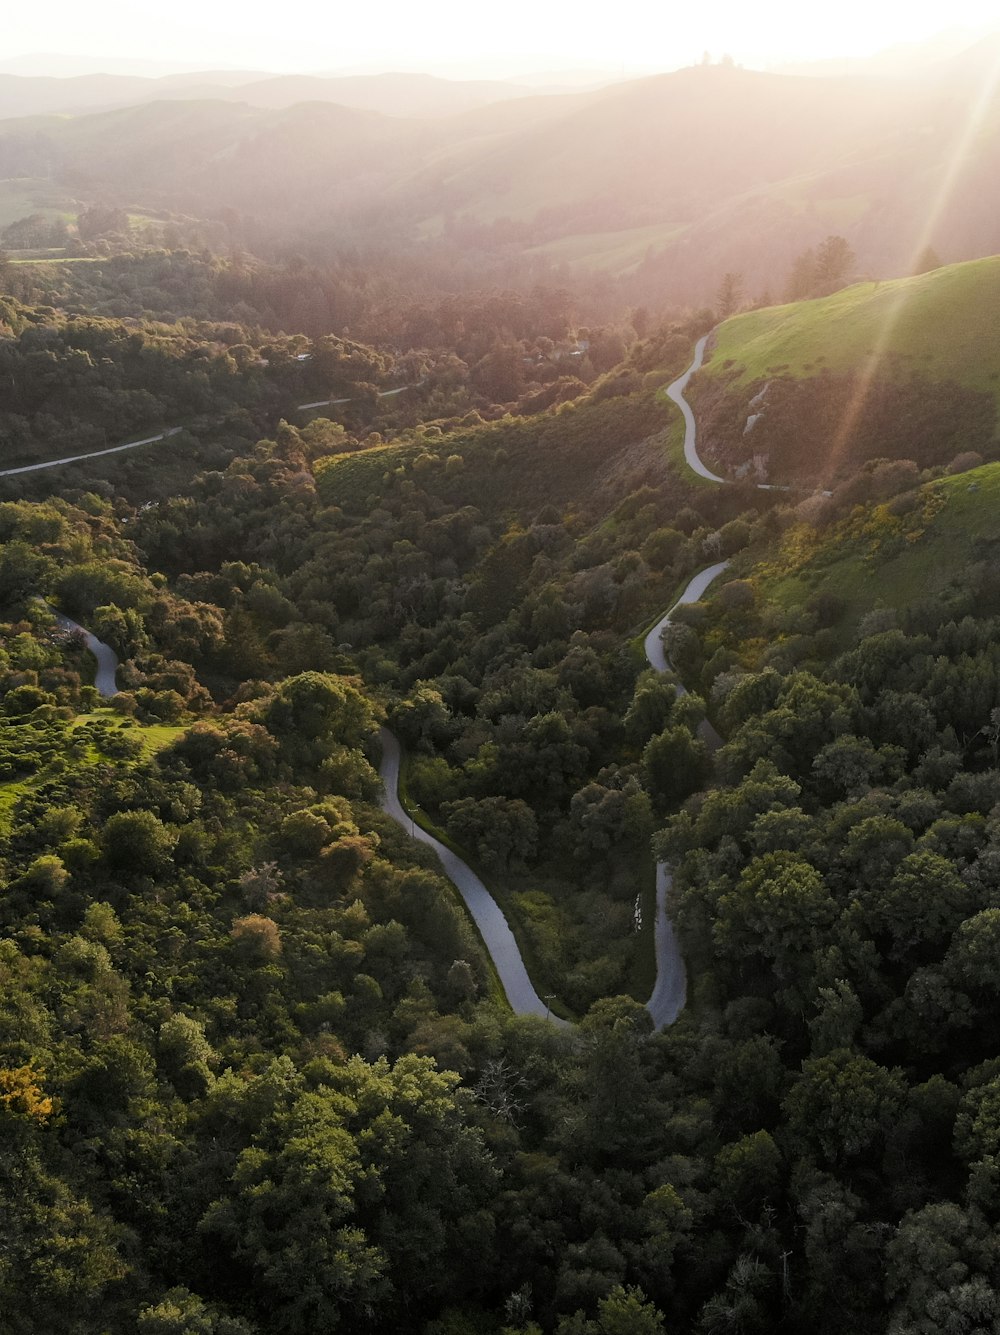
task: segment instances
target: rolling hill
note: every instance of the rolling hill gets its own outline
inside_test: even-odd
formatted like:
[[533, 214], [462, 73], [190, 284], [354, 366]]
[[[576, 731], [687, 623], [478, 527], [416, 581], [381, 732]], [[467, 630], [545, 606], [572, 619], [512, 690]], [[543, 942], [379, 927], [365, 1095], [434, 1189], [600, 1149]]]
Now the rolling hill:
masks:
[[528, 90], [517, 83], [485, 80], [453, 80], [415, 73], [337, 76], [273, 75], [258, 71], [213, 71], [149, 78], [118, 74], [89, 74], [67, 78], [19, 75], [0, 71], [0, 116], [77, 115], [166, 100], [226, 100], [257, 107], [278, 109], [309, 101], [328, 102], [391, 116], [412, 117], [453, 115], [497, 101], [523, 97]]
[[846, 643], [854, 636], [866, 615], [877, 608], [888, 608], [902, 615], [917, 609], [923, 600], [950, 593], [961, 614], [972, 609], [962, 606], [962, 589], [968, 573], [985, 562], [994, 563], [997, 540], [996, 514], [1000, 500], [1000, 463], [990, 463], [958, 475], [939, 479], [912, 493], [908, 501], [859, 510], [824, 531], [797, 526], [788, 533], [778, 548], [752, 569], [752, 577], [762, 599], [788, 609], [819, 605], [824, 598], [834, 599], [841, 610], [837, 623], [836, 638]]
[[694, 379], [691, 393], [699, 418], [699, 452], [731, 476], [752, 473], [757, 480], [833, 485], [873, 458], [910, 459], [922, 467], [945, 464], [962, 452], [974, 451], [991, 458], [998, 452], [997, 409], [1000, 404], [1000, 256], [943, 267], [905, 280], [859, 283], [825, 298], [745, 313], [720, 325], [706, 368]]
[[[235, 207], [280, 240], [323, 238], [391, 237], [401, 244], [443, 241], [451, 254], [502, 254], [615, 276], [626, 300], [703, 304], [712, 299], [722, 273], [740, 270], [752, 295], [783, 290], [794, 255], [832, 233], [844, 234], [857, 254], [858, 272], [886, 276], [907, 272], [918, 249], [929, 242], [949, 261], [1000, 251], [1000, 100], [990, 61], [969, 57], [922, 79], [804, 78], [723, 67], [699, 67], [583, 93], [513, 98], [449, 115], [387, 115], [317, 100], [268, 108], [201, 96], [203, 87], [177, 84], [186, 98], [76, 117], [38, 117], [0, 122], [0, 177], [45, 179], [82, 197], [212, 216]], [[326, 97], [338, 81], [296, 79], [256, 82], [262, 98]]]
[[906, 374], [917, 371], [941, 381], [946, 379], [1000, 396], [1000, 255], [938, 268], [924, 274], [892, 281], [859, 283], [827, 297], [740, 314], [720, 325], [704, 376], [736, 371], [736, 383], [746, 385], [775, 374], [805, 378], [821, 367], [831, 371], [867, 371], [875, 358], [889, 373]]

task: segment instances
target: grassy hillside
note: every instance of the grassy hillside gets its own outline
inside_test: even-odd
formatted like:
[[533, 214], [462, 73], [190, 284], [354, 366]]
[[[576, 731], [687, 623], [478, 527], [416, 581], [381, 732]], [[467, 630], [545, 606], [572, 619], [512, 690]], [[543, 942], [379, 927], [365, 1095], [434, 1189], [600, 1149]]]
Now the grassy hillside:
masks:
[[919, 276], [878, 283], [859, 283], [829, 297], [742, 314], [725, 322], [720, 328], [705, 375], [736, 372], [736, 384], [748, 384], [775, 375], [805, 378], [823, 369], [835, 372], [861, 371], [875, 364], [882, 373], [919, 374], [1000, 395], [1000, 256], [947, 266]]
[[838, 639], [849, 639], [867, 613], [880, 606], [903, 611], [949, 587], [974, 565], [988, 558], [998, 538], [997, 514], [1000, 509], [1000, 464], [991, 463], [969, 472], [931, 482], [919, 491], [911, 508], [895, 505], [859, 509], [826, 533], [801, 525], [790, 530], [777, 552], [754, 570], [752, 577], [764, 598], [788, 609], [804, 607], [820, 595], [831, 595], [845, 604], [837, 628]]
[[693, 379], [689, 396], [698, 418], [700, 455], [725, 475], [798, 486], [832, 488], [874, 459], [912, 460], [919, 468], [948, 467], [956, 457], [973, 451], [983, 460], [1000, 457], [997, 410], [1000, 404], [1000, 256], [951, 265], [905, 279], [857, 284], [824, 298], [750, 312], [726, 321], [719, 329], [706, 368]]

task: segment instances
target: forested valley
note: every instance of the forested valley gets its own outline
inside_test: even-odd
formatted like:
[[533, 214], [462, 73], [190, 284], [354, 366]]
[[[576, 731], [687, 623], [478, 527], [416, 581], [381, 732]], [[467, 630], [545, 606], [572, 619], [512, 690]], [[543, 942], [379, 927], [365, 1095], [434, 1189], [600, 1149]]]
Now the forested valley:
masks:
[[[0, 1335], [884, 1335], [990, 1335], [1000, 1329], [1000, 397], [1000, 258], [987, 258], [989, 191], [944, 265], [930, 249], [904, 270], [878, 198], [862, 263], [841, 234], [843, 149], [859, 131], [827, 88], [794, 91], [816, 119], [766, 165], [774, 180], [753, 199], [735, 149], [718, 190], [695, 154], [686, 192], [616, 195], [618, 138], [583, 133], [662, 106], [755, 105], [756, 76], [727, 64], [568, 105], [550, 132], [541, 97], [444, 125], [299, 104], [278, 114], [219, 100], [0, 123], [0, 166], [27, 198], [70, 187], [80, 194], [0, 222], [0, 503]], [[421, 830], [477, 878], [512, 934], [538, 1004], [515, 1006], [463, 893]], [[885, 119], [885, 144], [923, 181], [933, 136], [911, 128], [903, 94]], [[521, 187], [505, 158], [530, 130], [537, 201], [490, 214], [480, 202]], [[677, 1019], [659, 1024], [649, 999], [664, 977], [664, 929], [680, 946]], [[575, 163], [579, 196], [565, 206], [546, 193], [549, 153]], [[824, 153], [813, 200], [800, 210], [785, 182]], [[327, 172], [301, 172], [287, 145], [307, 130]], [[392, 739], [402, 748], [398, 819], [385, 773]], [[788, 91], [767, 75], [773, 107], [749, 128], [763, 140]], [[602, 246], [629, 233], [620, 264], [591, 262]], [[851, 167], [867, 191], [878, 155]], [[361, 195], [350, 212], [335, 166]]]

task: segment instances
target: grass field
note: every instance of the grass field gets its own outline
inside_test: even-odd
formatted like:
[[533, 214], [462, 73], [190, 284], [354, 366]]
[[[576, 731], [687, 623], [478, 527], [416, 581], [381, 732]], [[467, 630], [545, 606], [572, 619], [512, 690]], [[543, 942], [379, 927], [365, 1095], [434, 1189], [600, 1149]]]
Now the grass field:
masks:
[[555, 263], [577, 264], [589, 270], [606, 272], [619, 276], [634, 269], [651, 249], [656, 250], [679, 239], [689, 228], [685, 226], [659, 224], [617, 231], [574, 234], [530, 248], [524, 253], [543, 257]]
[[[99, 707], [93, 711], [79, 715], [68, 724], [70, 733], [91, 724], [101, 724], [114, 731], [125, 731], [129, 737], [138, 739], [142, 745], [141, 759], [148, 759], [171, 743], [189, 725], [140, 725], [127, 722], [122, 715], [107, 707]], [[57, 771], [50, 765], [29, 776], [0, 783], [0, 832], [7, 832], [15, 805], [22, 796], [37, 789], [48, 780], [54, 777]], [[92, 742], [86, 748], [81, 758], [71, 763], [76, 769], [95, 765], [109, 758]], [[58, 773], [66, 773], [65, 769], [60, 769]]]
[[999, 256], [947, 266], [912, 278], [856, 284], [829, 297], [745, 313], [728, 320], [719, 328], [706, 375], [738, 370], [738, 383], [750, 383], [777, 373], [803, 377], [826, 369], [837, 372], [857, 370], [878, 362], [884, 372], [906, 374], [918, 372], [933, 379], [949, 379], [970, 388], [1000, 396], [1000, 260]]

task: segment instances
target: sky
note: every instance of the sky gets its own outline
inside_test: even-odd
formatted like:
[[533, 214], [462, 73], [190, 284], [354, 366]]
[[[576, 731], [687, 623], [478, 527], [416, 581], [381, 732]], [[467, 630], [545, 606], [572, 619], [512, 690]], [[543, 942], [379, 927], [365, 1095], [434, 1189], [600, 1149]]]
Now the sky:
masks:
[[1000, 26], [999, 0], [876, 0], [839, 0], [833, 7], [800, 0], [717, 0], [708, 6], [674, 0], [623, 0], [597, 6], [588, 0], [378, 0], [377, 4], [340, 0], [300, 0], [277, 6], [273, 0], [176, 0], [154, 6], [138, 0], [49, 0], [43, 5], [7, 5], [0, 40], [0, 65], [29, 53], [56, 51], [77, 58], [139, 59], [186, 68], [242, 68], [305, 72], [363, 69], [413, 69], [477, 77], [565, 67], [621, 68], [626, 73], [695, 63], [705, 50], [751, 66], [871, 54], [898, 43], [926, 41], [946, 25], [978, 31]]

